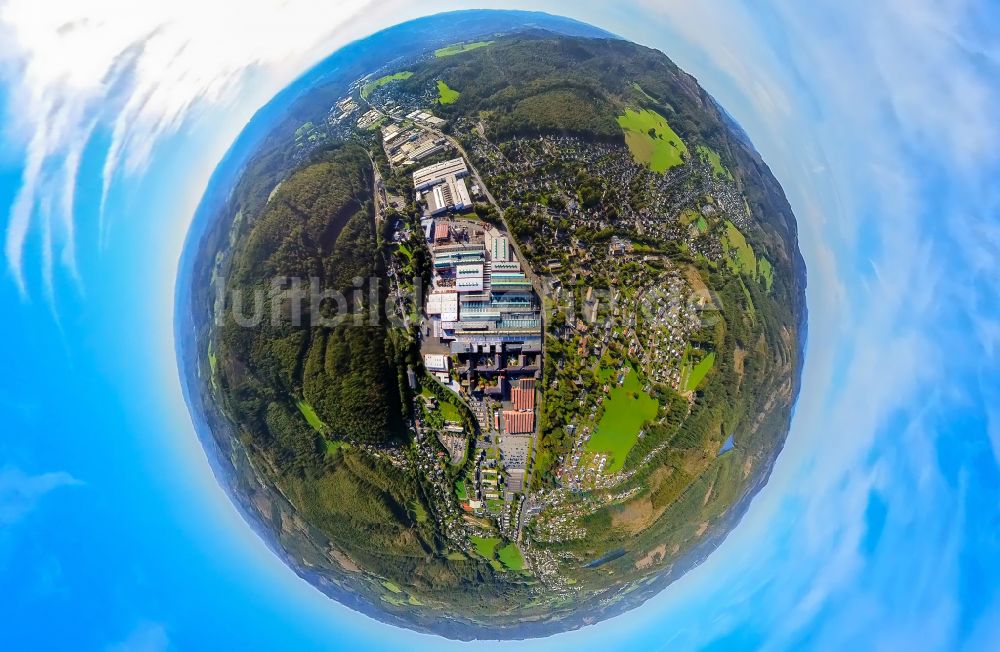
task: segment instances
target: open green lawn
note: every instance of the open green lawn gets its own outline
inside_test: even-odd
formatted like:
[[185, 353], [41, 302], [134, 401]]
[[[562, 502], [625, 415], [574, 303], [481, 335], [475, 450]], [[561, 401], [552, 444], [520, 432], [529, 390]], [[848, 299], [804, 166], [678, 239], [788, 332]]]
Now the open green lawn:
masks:
[[423, 505], [419, 500], [416, 500], [411, 503], [414, 513], [415, 520], [419, 523], [423, 523], [427, 521], [428, 515], [427, 511]]
[[726, 233], [723, 239], [723, 244], [730, 253], [729, 261], [731, 269], [737, 273], [743, 273], [755, 279], [757, 278], [757, 260], [753, 250], [744, 236], [732, 222], [726, 221]]
[[773, 267], [769, 261], [766, 258], [762, 257], [758, 260], [758, 269], [760, 277], [763, 281], [767, 290], [770, 291], [773, 284]]
[[731, 172], [722, 164], [720, 155], [714, 150], [704, 145], [698, 145], [696, 149], [701, 157], [707, 160], [711, 165], [715, 175], [726, 179], [733, 180]]
[[315, 412], [311, 405], [305, 401], [298, 401], [297, 406], [311, 427], [312, 427], [318, 432], [322, 433], [327, 431], [327, 427]]
[[464, 480], [457, 480], [455, 484], [456, 495], [459, 500], [464, 502], [464, 501], [468, 500], [468, 495], [466, 485]]
[[461, 422], [461, 415], [458, 408], [449, 402], [443, 401], [439, 401], [438, 405], [442, 416], [447, 421]]
[[408, 260], [412, 262], [413, 257], [413, 253], [408, 246], [404, 243], [400, 243], [398, 246], [398, 251], [404, 255]]
[[675, 166], [682, 164], [689, 155], [687, 147], [681, 138], [671, 128], [664, 117], [654, 111], [647, 109], [637, 111], [626, 108], [625, 113], [617, 117], [618, 123], [624, 131], [626, 141], [636, 161], [646, 165], [655, 172], [663, 172]]
[[384, 76], [365, 84], [361, 90], [361, 97], [366, 98], [375, 90], [380, 87], [395, 81], [409, 79], [414, 73], [410, 71], [403, 71], [393, 74]]
[[501, 539], [497, 537], [484, 537], [472, 536], [471, 539], [478, 553], [484, 558], [488, 560], [494, 559], [494, 554], [497, 547], [501, 542]]
[[623, 385], [613, 388], [604, 404], [604, 412], [596, 431], [588, 443], [587, 450], [594, 453], [603, 452], [610, 454], [609, 464], [606, 468], [612, 474], [622, 469], [628, 453], [638, 440], [638, 435], [644, 423], [656, 416], [659, 405], [658, 401], [650, 396], [642, 389], [637, 373], [633, 371], [627, 374]]
[[439, 96], [438, 100], [440, 104], [445, 105], [454, 103], [459, 98], [460, 94], [458, 91], [451, 88], [442, 80], [438, 80], [437, 84]]
[[713, 352], [706, 356], [696, 365], [693, 368], [687, 376], [685, 388], [688, 392], [696, 390], [710, 370], [713, 368], [715, 361], [715, 353]]
[[435, 50], [435, 57], [441, 58], [458, 54], [491, 45], [494, 41], [490, 40], [491, 41], [482, 41], [470, 43], [464, 43], [454, 44]]
[[518, 571], [524, 569], [524, 560], [518, 548], [514, 543], [510, 543], [497, 551], [497, 555], [501, 563], [509, 569], [514, 571]]
[[698, 221], [697, 219], [696, 225], [700, 233], [706, 233], [708, 229], [708, 224], [706, 220], [703, 216], [699, 216]]

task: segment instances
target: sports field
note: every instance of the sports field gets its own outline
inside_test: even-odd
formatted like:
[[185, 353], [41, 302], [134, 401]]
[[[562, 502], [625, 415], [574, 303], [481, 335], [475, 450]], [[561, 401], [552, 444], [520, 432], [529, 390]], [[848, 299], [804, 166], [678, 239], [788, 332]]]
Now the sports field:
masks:
[[438, 80], [437, 84], [439, 95], [438, 100], [440, 104], [445, 105], [454, 103], [459, 98], [460, 94], [459, 92], [451, 88], [442, 80]]
[[492, 44], [495, 41], [489, 40], [491, 41], [482, 41], [470, 43], [464, 43], [454, 44], [435, 50], [435, 57], [440, 58], [459, 54], [487, 46]]
[[626, 375], [623, 385], [614, 387], [604, 405], [604, 413], [593, 436], [588, 443], [587, 450], [596, 453], [609, 453], [608, 472], [614, 473], [622, 469], [628, 453], [638, 440], [638, 435], [644, 423], [656, 416], [660, 404], [643, 390], [636, 372], [632, 371]]
[[648, 166], [654, 172], [664, 172], [673, 167], [682, 164], [689, 155], [687, 147], [683, 141], [671, 128], [664, 117], [654, 111], [647, 109], [637, 111], [626, 108], [625, 113], [617, 117], [618, 123], [624, 131], [626, 142], [635, 160]]
[[366, 98], [375, 90], [378, 88], [394, 81], [409, 79], [414, 73], [406, 70], [401, 72], [384, 76], [373, 81], [366, 83], [361, 90], [361, 97]]

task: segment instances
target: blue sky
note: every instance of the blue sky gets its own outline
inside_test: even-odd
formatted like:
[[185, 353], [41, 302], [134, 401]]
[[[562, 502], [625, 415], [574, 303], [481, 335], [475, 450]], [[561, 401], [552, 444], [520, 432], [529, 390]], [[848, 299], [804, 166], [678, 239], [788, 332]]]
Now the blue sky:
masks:
[[[543, 9], [581, 19], [664, 51], [703, 84], [742, 124], [784, 187], [799, 220], [802, 250], [809, 268], [809, 344], [802, 392], [791, 434], [770, 481], [741, 524], [708, 561], [641, 608], [583, 631], [516, 646], [540, 649], [789, 648], [994, 649], [1000, 636], [1000, 290], [1000, 32], [1000, 8], [986, 2], [783, 3], [654, 1], [607, 3], [493, 2], [460, 5]], [[381, 625], [329, 601], [288, 571], [246, 527], [212, 477], [180, 395], [172, 335], [173, 283], [187, 225], [213, 168], [253, 111], [316, 60], [345, 42], [395, 22], [457, 5], [443, 2], [261, 3], [237, 16], [208, 0], [130, 11], [108, 1], [54, 3], [42, 13], [31, 1], [0, 1], [0, 72], [4, 131], [0, 159], [0, 217], [5, 226], [0, 298], [2, 349], [0, 456], [0, 626], [7, 649], [297, 649], [467, 648]]]

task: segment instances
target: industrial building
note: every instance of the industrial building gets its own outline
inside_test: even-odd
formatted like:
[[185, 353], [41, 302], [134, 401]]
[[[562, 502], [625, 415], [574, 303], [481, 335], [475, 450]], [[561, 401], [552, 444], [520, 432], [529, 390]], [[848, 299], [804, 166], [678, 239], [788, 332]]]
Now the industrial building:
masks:
[[464, 179], [468, 174], [468, 169], [463, 158], [457, 158], [420, 169], [413, 173], [413, 181], [418, 200], [423, 200], [427, 206], [427, 213], [433, 217], [452, 210], [459, 211], [471, 208], [473, 203]]

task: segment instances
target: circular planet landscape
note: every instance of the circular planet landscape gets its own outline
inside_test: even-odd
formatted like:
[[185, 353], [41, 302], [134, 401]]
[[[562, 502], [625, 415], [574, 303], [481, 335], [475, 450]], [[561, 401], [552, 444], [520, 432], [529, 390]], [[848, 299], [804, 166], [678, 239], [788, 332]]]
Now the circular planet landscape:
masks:
[[182, 263], [178, 297], [179, 356], [188, 404], [216, 475], [248, 522], [288, 565], [325, 594], [381, 621], [452, 638], [527, 638], [582, 627], [640, 605], [706, 557], [738, 522], [750, 500], [765, 483], [786, 436], [798, 391], [805, 329], [805, 274], [794, 216], [777, 181], [737, 123], [688, 75], [663, 54], [570, 19], [518, 12], [465, 12], [424, 18], [375, 34], [332, 55], [259, 112], [217, 170], [195, 217]]

